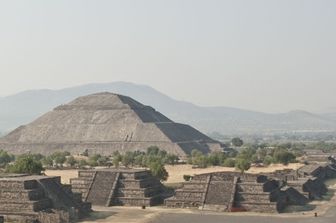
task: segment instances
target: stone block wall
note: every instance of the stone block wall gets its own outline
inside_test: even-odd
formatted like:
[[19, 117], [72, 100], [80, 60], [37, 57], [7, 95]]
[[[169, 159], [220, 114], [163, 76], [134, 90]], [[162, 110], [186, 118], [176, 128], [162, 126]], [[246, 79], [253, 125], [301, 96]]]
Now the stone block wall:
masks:
[[205, 198], [208, 188], [208, 179], [201, 177], [195, 178], [197, 179], [193, 179], [189, 182], [187, 182], [183, 183], [183, 187], [181, 189], [177, 189], [174, 196], [164, 200], [166, 206], [168, 207], [183, 208], [191, 207], [192, 208], [198, 208], [203, 206], [204, 204]]
[[64, 223], [77, 220], [90, 212], [91, 208], [90, 204], [84, 203], [79, 200], [74, 199], [76, 195], [61, 185], [59, 177], [31, 176], [23, 176], [21, 177], [10, 177], [0, 178], [0, 215], [4, 215], [6, 219], [10, 221], [31, 222], [47, 222]]

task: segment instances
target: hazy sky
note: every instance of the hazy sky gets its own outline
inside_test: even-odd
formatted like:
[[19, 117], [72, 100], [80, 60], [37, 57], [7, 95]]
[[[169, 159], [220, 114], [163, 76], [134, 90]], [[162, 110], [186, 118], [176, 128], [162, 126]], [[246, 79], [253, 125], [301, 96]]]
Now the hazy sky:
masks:
[[0, 97], [23, 90], [41, 88], [50, 88], [54, 89], [94, 82], [128, 81], [148, 85], [176, 99], [185, 100], [201, 105], [222, 105], [271, 112], [281, 112], [296, 109], [303, 109], [311, 111], [322, 111], [336, 107], [336, 34], [336, 0], [330, 0], [216, 0], [93, 0], [89, 1], [81, 0], [0, 0]]

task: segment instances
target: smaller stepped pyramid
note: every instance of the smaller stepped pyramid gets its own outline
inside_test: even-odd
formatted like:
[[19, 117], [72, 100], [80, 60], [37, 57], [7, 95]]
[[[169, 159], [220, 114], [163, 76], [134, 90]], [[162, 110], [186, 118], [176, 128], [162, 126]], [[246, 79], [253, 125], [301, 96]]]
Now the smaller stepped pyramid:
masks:
[[47, 113], [31, 123], [16, 129], [7, 135], [0, 139], [0, 149], [16, 153], [26, 153], [28, 152], [46, 154], [52, 154], [54, 151], [65, 150], [77, 155], [87, 150], [92, 154], [97, 153], [109, 155], [116, 151], [122, 152], [140, 150], [144, 151], [151, 146], [156, 146], [163, 150], [183, 157], [190, 153], [194, 149], [207, 153], [216, 150], [223, 150], [221, 143], [208, 137], [204, 134], [190, 126], [174, 122], [157, 111], [153, 108], [142, 104], [129, 97], [112, 93], [104, 92], [81, 97], [67, 104], [58, 106], [54, 110]]
[[83, 201], [92, 203], [93, 205], [104, 206], [151, 206], [159, 204], [163, 202], [162, 194], [164, 191], [164, 187], [157, 178], [153, 177], [148, 170], [132, 169], [112, 169], [87, 170], [79, 171], [78, 174], [78, 178], [71, 179], [72, 190], [79, 193], [82, 193], [82, 197]]
[[0, 176], [0, 215], [5, 217], [6, 221], [23, 222], [63, 223], [72, 222], [77, 220], [82, 217], [87, 215], [91, 210], [91, 204], [81, 201], [81, 194], [72, 193], [70, 187], [67, 187], [61, 184], [60, 177], [33, 176], [17, 175], [11, 175], [7, 176]]
[[278, 182], [274, 180], [259, 180], [257, 179], [253, 181], [243, 179], [239, 178], [237, 182], [236, 189], [235, 198], [233, 206], [233, 209], [246, 211], [261, 212], [273, 213], [280, 212], [285, 208], [286, 204], [286, 194], [281, 192]]
[[165, 199], [165, 205], [169, 207], [192, 207], [218, 211], [232, 211], [230, 212], [245, 211], [274, 213], [284, 211], [287, 205], [304, 205], [313, 199], [319, 199], [327, 192], [327, 188], [324, 183], [325, 179], [336, 178], [336, 162], [326, 165], [307, 165], [297, 170], [286, 170], [276, 171], [271, 173], [255, 174], [232, 172], [218, 172], [195, 175], [189, 182], [184, 182], [182, 188], [175, 190], [175, 196]]
[[207, 174], [202, 174], [194, 176], [192, 180], [184, 183], [182, 188], [175, 191], [175, 195], [171, 198], [165, 199], [165, 205], [169, 207], [192, 207], [220, 211], [229, 211], [231, 208], [233, 203], [235, 192], [235, 186], [238, 179], [238, 174], [234, 172], [228, 172], [224, 174], [213, 173]]
[[286, 193], [280, 191], [280, 187], [277, 181], [269, 179], [266, 176], [250, 174], [241, 174], [237, 172], [217, 172], [213, 173], [195, 175], [191, 181], [184, 183], [182, 188], [175, 191], [175, 195], [173, 197], [165, 199], [165, 205], [169, 207], [193, 207], [216, 211], [243, 211], [266, 212], [278, 212], [284, 209], [285, 203]]

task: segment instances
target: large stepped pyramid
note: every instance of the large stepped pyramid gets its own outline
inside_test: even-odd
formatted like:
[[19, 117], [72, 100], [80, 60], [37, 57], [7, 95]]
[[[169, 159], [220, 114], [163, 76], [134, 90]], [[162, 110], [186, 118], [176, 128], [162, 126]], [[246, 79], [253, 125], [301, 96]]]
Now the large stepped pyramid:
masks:
[[81, 200], [81, 195], [79, 194], [72, 193], [69, 187], [62, 185], [59, 177], [33, 176], [19, 175], [12, 175], [0, 177], [0, 215], [5, 216], [7, 221], [33, 222], [56, 223], [64, 223], [76, 220], [84, 216], [90, 212], [92, 206], [88, 203], [83, 203]]
[[137, 169], [112, 169], [87, 170], [79, 171], [78, 178], [71, 179], [72, 190], [79, 193], [82, 193], [82, 200], [90, 202], [94, 205], [105, 206], [150, 206], [158, 204], [162, 202], [162, 193], [164, 192], [164, 188], [158, 179], [152, 176], [149, 171]]
[[65, 150], [75, 153], [80, 153], [87, 149], [92, 153], [99, 153], [108, 155], [115, 151], [126, 152], [124, 151], [144, 150], [151, 146], [157, 146], [168, 152], [183, 156], [190, 153], [192, 149], [197, 149], [205, 153], [215, 150], [221, 150], [221, 144], [188, 125], [176, 123], [172, 121], [151, 107], [143, 105], [129, 97], [110, 93], [98, 93], [78, 98], [67, 104], [56, 107], [53, 111], [47, 113], [28, 125], [22, 126], [0, 139], [0, 149], [8, 150], [15, 153], [32, 152], [37, 153], [48, 154], [58, 150]]

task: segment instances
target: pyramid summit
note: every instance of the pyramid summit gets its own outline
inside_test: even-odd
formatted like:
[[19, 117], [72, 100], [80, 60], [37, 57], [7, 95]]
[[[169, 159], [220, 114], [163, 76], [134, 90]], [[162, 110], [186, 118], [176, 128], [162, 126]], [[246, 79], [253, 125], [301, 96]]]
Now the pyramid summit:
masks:
[[162, 149], [180, 156], [184, 156], [190, 153], [193, 149], [197, 149], [205, 153], [215, 150], [221, 150], [221, 144], [188, 125], [176, 123], [149, 106], [144, 105], [137, 101], [129, 97], [111, 93], [103, 92], [77, 98], [73, 101], [67, 104], [59, 106], [27, 125], [19, 127], [4, 137], [0, 139], [0, 149], [4, 149], [16, 153], [32, 152], [36, 153], [49, 154], [58, 150], [65, 150], [75, 153], [80, 153], [87, 149], [92, 153], [110, 154], [115, 151], [123, 152], [127, 151], [144, 150], [151, 146], [157, 146]]

